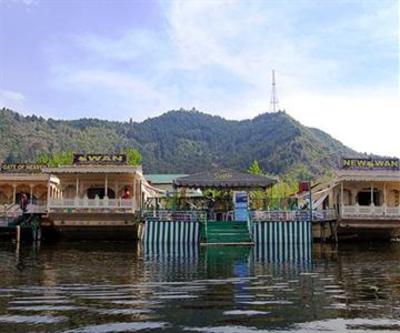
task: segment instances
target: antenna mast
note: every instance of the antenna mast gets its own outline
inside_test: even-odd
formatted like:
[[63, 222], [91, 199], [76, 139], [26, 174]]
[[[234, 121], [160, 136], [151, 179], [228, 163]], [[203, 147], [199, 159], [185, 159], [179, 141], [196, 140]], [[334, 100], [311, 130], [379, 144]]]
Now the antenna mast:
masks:
[[272, 88], [271, 95], [270, 108], [270, 112], [277, 112], [279, 109], [279, 102], [277, 98], [276, 87], [275, 76], [275, 72], [276, 71], [272, 70]]

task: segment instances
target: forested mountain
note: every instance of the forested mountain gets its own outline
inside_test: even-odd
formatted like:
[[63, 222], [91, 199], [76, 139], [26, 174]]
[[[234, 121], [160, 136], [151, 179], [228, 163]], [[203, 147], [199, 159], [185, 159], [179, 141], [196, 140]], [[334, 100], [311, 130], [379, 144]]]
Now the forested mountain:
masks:
[[70, 121], [47, 119], [35, 116], [24, 116], [7, 109], [0, 109], [0, 159], [12, 162], [35, 160], [39, 153], [51, 153], [68, 150], [79, 152], [117, 152], [128, 146], [139, 149], [143, 157], [143, 165], [145, 173], [168, 172], [194, 173], [213, 166], [230, 168], [245, 171], [254, 160], [258, 160], [263, 170], [276, 174], [289, 173], [294, 170], [307, 170], [318, 174], [337, 165], [340, 156], [345, 155], [359, 156], [359, 154], [347, 147], [324, 132], [317, 129], [305, 127], [284, 112], [262, 114], [250, 120], [237, 121], [227, 120], [220, 117], [208, 115], [194, 110], [190, 111], [181, 110], [168, 112], [158, 117], [139, 122], [121, 122], [92, 119], [82, 119]]

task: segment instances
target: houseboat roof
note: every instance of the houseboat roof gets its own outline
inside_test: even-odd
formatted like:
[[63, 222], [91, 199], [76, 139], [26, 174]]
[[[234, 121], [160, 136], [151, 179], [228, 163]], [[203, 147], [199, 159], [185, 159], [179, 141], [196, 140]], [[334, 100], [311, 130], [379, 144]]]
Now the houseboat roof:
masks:
[[54, 181], [51, 175], [40, 173], [24, 173], [18, 172], [20, 173], [0, 173], [0, 181], [47, 181], [49, 180]]
[[338, 170], [336, 173], [336, 180], [339, 181], [393, 181], [400, 182], [400, 170]]
[[174, 180], [178, 178], [187, 176], [187, 174], [145, 174], [144, 176], [147, 181], [153, 184], [172, 184]]
[[119, 173], [117, 174], [124, 173], [130, 173], [134, 174], [139, 172], [140, 174], [142, 171], [141, 166], [119, 165], [71, 165], [69, 166], [64, 166], [44, 168], [43, 171], [44, 173], [57, 174], [63, 174], [68, 173], [75, 174], [79, 173], [80, 174], [86, 174], [107, 173]]
[[276, 179], [260, 175], [257, 175], [230, 170], [220, 170], [207, 171], [194, 174], [179, 178], [174, 181], [174, 187], [203, 188], [210, 188], [241, 189], [241, 190], [245, 189], [266, 188], [270, 187], [276, 183]]

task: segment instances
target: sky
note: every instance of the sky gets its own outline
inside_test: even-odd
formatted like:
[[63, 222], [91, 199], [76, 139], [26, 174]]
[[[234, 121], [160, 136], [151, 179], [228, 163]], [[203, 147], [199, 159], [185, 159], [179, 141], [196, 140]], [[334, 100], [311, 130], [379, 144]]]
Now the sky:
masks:
[[93, 117], [104, 119], [141, 121], [174, 109], [193, 109], [230, 119], [247, 119], [270, 110], [271, 88], [271, 71], [275, 69], [279, 107], [305, 125], [320, 128], [357, 151], [400, 157], [400, 98], [399, 33], [400, 0], [153, 0], [0, 0], [0, 105], [22, 113], [62, 119]]

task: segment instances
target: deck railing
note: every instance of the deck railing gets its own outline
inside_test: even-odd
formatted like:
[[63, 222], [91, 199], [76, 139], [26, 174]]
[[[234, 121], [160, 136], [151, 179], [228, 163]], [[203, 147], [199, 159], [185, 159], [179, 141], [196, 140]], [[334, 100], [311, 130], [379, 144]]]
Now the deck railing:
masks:
[[183, 211], [161, 210], [148, 210], [143, 212], [143, 215], [146, 220], [170, 221], [202, 221], [200, 222], [206, 221], [207, 217], [207, 213], [204, 211], [192, 210], [194, 211]]
[[37, 200], [31, 204], [28, 204], [27, 208], [27, 212], [30, 213], [38, 214], [42, 214], [47, 212], [47, 201], [41, 200]]
[[372, 205], [366, 206], [356, 205], [343, 205], [341, 209], [341, 217], [344, 218], [400, 218], [400, 206], [390, 207], [383, 204], [382, 206], [378, 206]]
[[69, 208], [74, 209], [78, 208], [89, 209], [99, 209], [103, 208], [107, 209], [118, 208], [123, 208], [129, 210], [136, 210], [138, 207], [133, 199], [124, 199], [120, 198], [116, 199], [102, 198], [104, 199], [97, 198], [93, 199], [83, 198], [79, 198], [70, 198], [50, 199], [49, 203], [48, 205], [49, 209], [58, 209]]
[[[249, 212], [249, 229], [251, 229], [251, 221], [310, 221], [310, 212], [306, 210], [290, 211], [264, 211], [258, 210]], [[198, 220], [206, 222], [207, 220], [207, 211], [183, 211], [161, 210], [153, 211], [149, 210], [143, 212], [144, 218], [152, 220], [167, 221], [194, 221]], [[337, 215], [334, 209], [327, 210], [323, 210], [313, 211], [313, 221], [332, 221], [337, 219]]]
[[[261, 211], [258, 210], [250, 212], [251, 219], [254, 221], [310, 221], [310, 211], [306, 210], [284, 211], [276, 210], [278, 211]], [[335, 210], [331, 209], [325, 210], [319, 210], [313, 211], [313, 221], [329, 221], [336, 220], [337, 216]]]

